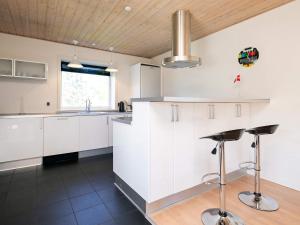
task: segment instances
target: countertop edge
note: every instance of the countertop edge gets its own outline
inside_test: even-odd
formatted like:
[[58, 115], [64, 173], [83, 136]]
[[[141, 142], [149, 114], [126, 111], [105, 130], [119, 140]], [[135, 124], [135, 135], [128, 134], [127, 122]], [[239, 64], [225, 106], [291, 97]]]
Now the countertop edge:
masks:
[[132, 117], [121, 117], [117, 118], [112, 118], [112, 122], [113, 121], [125, 124], [131, 125], [132, 121]]
[[92, 116], [111, 115], [127, 115], [132, 113], [130, 112], [92, 112], [90, 113], [66, 113], [40, 114], [28, 114], [12, 115], [6, 114], [8, 115], [1, 115], [0, 113], [0, 119], [6, 119], [23, 118], [40, 118], [59, 117], [67, 117], [86, 116]]
[[134, 102], [176, 102], [195, 103], [270, 103], [270, 99], [268, 98], [256, 99], [236, 98], [223, 98], [225, 99], [217, 98], [205, 98], [185, 97], [170, 97], [164, 96], [166, 97], [161, 97], [141, 98], [132, 98], [131, 101]]

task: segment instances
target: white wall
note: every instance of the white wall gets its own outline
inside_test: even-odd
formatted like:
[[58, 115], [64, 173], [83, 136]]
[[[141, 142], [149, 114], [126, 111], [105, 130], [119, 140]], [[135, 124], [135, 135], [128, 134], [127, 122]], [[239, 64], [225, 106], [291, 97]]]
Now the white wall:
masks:
[[[299, 53], [300, 49], [300, 1], [295, 1], [286, 5], [263, 14], [196, 41], [192, 42], [192, 54], [201, 56], [203, 64], [200, 68], [177, 70], [163, 69], [164, 83], [164, 96], [198, 96], [221, 97], [238, 97], [238, 92], [233, 85], [233, 81], [236, 74], [241, 73], [241, 79], [240, 96], [253, 98], [260, 97], [271, 97], [271, 103], [266, 106], [252, 106], [252, 126], [276, 123], [280, 124], [278, 132], [273, 135], [262, 137], [263, 178], [300, 190], [300, 134], [299, 130], [300, 122], [300, 69], [299, 65], [300, 59]], [[257, 47], [260, 53], [260, 58], [254, 67], [246, 69], [240, 66], [237, 61], [237, 55], [244, 47]], [[171, 53], [166, 53], [153, 59], [158, 62]]]
[[[58, 103], [59, 99], [60, 77], [60, 59], [71, 59], [74, 53], [74, 47], [68, 45], [34, 39], [11, 35], [0, 33], [0, 57], [9, 58], [15, 58], [27, 60], [38, 61], [48, 63], [49, 69], [48, 80], [44, 81], [20, 79], [13, 79], [0, 77], [0, 113], [18, 113], [21, 111], [27, 113], [47, 113], [59, 111]], [[116, 85], [116, 94], [117, 101], [130, 98], [130, 65], [140, 62], [151, 64], [152, 60], [133, 56], [118, 54], [113, 54], [113, 60], [118, 67], [119, 71], [116, 75], [117, 84]], [[103, 65], [107, 65], [110, 60], [110, 54], [109, 52], [79, 47], [77, 51], [80, 60], [87, 62]], [[45, 106], [47, 101], [52, 102], [49, 107]]]

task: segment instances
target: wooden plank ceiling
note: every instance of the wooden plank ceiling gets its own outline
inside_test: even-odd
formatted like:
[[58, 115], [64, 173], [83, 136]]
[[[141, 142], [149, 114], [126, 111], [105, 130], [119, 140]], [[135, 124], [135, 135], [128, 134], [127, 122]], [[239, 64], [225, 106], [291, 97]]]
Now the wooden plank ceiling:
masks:
[[[169, 50], [171, 46], [171, 17], [172, 13], [179, 9], [189, 9], [192, 15], [192, 41], [218, 31], [249, 18], [290, 2], [290, 0], [0, 0], [0, 32], [53, 41], [63, 43], [71, 44], [74, 39], [79, 41], [81, 46], [106, 50], [112, 45], [116, 52], [145, 57], [153, 57]], [[132, 10], [128, 12], [124, 10], [124, 6], [131, 6]]]

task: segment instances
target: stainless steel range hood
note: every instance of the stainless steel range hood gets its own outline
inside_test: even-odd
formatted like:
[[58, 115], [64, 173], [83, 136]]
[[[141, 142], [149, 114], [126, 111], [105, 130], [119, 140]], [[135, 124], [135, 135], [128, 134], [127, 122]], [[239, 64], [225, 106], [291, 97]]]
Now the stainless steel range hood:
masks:
[[189, 11], [183, 10], [178, 10], [173, 14], [172, 19], [173, 28], [172, 43], [172, 56], [166, 58], [162, 60], [162, 66], [170, 68], [180, 68], [193, 67], [197, 66], [201, 64], [201, 59], [195, 56], [191, 56], [190, 51], [190, 45], [191, 41], [190, 37], [191, 21], [191, 17]]

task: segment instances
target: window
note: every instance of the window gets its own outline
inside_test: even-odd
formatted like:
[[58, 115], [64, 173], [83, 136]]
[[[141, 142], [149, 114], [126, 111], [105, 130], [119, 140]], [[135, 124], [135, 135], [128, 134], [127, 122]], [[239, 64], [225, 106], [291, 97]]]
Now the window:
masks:
[[79, 69], [75, 68], [70, 68], [67, 66], [68, 62], [62, 62], [61, 65], [61, 110], [80, 110], [85, 109], [87, 99], [91, 100], [91, 109], [110, 109], [114, 107], [113, 94], [112, 81], [110, 73], [105, 71], [106, 67], [96, 66], [89, 65], [83, 64], [84, 67]]

